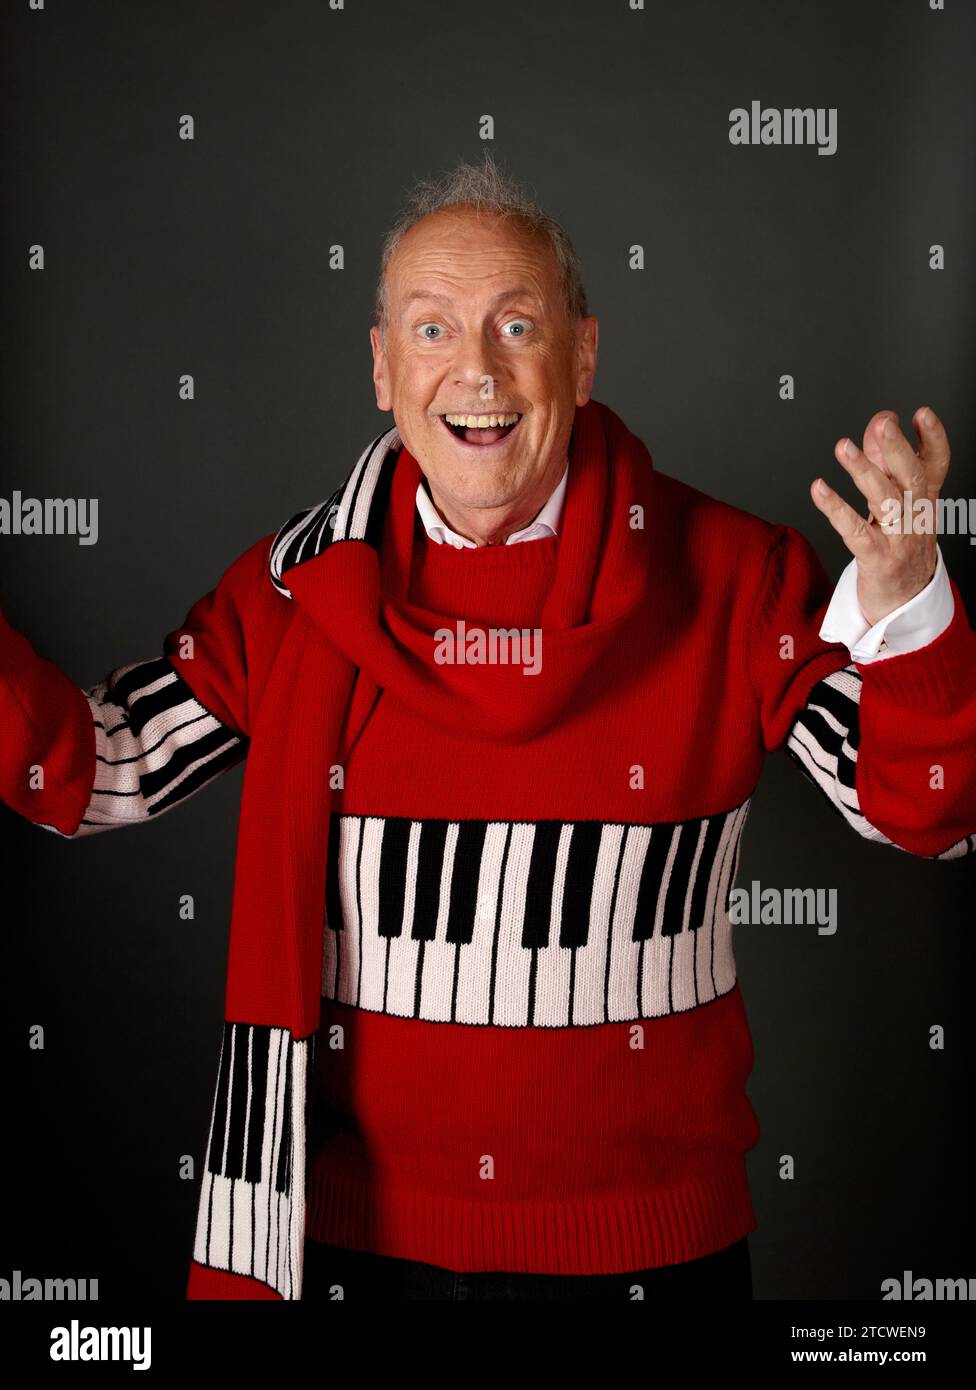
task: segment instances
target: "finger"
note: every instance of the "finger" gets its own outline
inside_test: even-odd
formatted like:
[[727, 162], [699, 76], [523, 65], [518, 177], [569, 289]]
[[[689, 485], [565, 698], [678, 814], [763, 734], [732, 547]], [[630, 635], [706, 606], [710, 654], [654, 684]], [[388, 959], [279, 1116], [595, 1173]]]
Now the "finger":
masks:
[[900, 494], [892, 479], [880, 468], [871, 463], [862, 451], [848, 437], [837, 441], [835, 448], [835, 457], [852, 477], [856, 485], [866, 499], [871, 513], [881, 523], [891, 511], [884, 504], [894, 498], [900, 502]]
[[860, 559], [876, 554], [882, 544], [877, 527], [870, 526], [866, 518], [861, 516], [820, 477], [813, 482], [810, 490], [813, 501], [838, 533], [853, 555]]
[[921, 407], [916, 411], [913, 421], [920, 443], [919, 454], [925, 466], [930, 497], [935, 498], [941, 489], [948, 469], [950, 458], [950, 449], [946, 431], [941, 421], [930, 407]]
[[889, 469], [884, 461], [883, 455], [878, 438], [878, 432], [883, 425], [886, 418], [898, 419], [897, 413], [889, 408], [875, 413], [869, 422], [864, 432], [863, 441], [863, 451], [870, 461], [880, 468], [890, 477]]
[[876, 432], [876, 437], [891, 478], [904, 491], [910, 492], [915, 496], [928, 496], [928, 478], [926, 465], [903, 434], [897, 422], [889, 417], [883, 420]]

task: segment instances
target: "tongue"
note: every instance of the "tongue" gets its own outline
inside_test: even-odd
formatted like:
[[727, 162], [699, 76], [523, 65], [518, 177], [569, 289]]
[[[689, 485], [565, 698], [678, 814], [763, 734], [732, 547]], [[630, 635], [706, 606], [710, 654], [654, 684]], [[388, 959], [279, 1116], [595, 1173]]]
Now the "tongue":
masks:
[[465, 428], [463, 437], [466, 442], [479, 445], [492, 444], [509, 432], [510, 426], [503, 427], [483, 428]]

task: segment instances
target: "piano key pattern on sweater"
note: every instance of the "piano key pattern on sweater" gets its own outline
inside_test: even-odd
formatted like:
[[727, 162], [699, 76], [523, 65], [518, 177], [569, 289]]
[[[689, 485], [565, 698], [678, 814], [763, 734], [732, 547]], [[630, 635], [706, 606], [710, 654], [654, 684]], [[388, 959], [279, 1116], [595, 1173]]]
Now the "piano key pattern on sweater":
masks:
[[726, 812], [678, 823], [636, 824], [548, 820], [524, 822], [332, 815], [329, 838], [322, 996], [362, 1009], [429, 1021], [515, 1027], [585, 1026], [660, 1016], [698, 1007], [730, 991], [736, 982], [728, 911], [750, 799]]
[[49, 825], [43, 826], [64, 838], [78, 838], [110, 829], [148, 821], [194, 794], [246, 756], [247, 741], [205, 709], [166, 656], [121, 666], [85, 693], [91, 711], [96, 743], [95, 777], [88, 808], [73, 836], [68, 836]]
[[[859, 835], [906, 852], [903, 847], [892, 841], [866, 819], [860, 807], [856, 783], [856, 775], [860, 741], [858, 715], [863, 680], [855, 664], [851, 663], [814, 685], [803, 709], [791, 728], [785, 747], [807, 777], [824, 795], [829, 803]], [[976, 850], [976, 834], [968, 834], [936, 855], [924, 857], [942, 860], [956, 859]]]
[[[117, 667], [106, 679], [85, 692], [91, 710], [96, 740], [96, 771], [89, 806], [72, 837], [49, 825], [42, 826], [63, 838], [75, 838], [146, 821], [187, 799], [246, 756], [248, 742], [204, 707], [167, 657]], [[903, 850], [868, 821], [860, 807], [856, 783], [859, 737], [858, 711], [863, 679], [853, 663], [815, 684], [786, 741], [786, 750], [834, 809], [862, 837]], [[976, 851], [976, 833], [970, 833], [933, 856], [916, 856], [948, 861]]]

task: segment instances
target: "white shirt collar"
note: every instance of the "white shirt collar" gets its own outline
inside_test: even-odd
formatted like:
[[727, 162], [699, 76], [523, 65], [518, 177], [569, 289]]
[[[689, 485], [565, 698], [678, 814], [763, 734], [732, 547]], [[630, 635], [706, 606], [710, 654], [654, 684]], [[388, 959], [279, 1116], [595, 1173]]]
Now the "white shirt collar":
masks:
[[[506, 545], [558, 534], [558, 528], [561, 523], [569, 466], [568, 461], [561, 478], [554, 491], [535, 519], [522, 529], [511, 534], [507, 539]], [[438, 514], [422, 480], [417, 487], [416, 504], [427, 534], [434, 542], [452, 544], [459, 548], [476, 548], [476, 543], [454, 532]]]

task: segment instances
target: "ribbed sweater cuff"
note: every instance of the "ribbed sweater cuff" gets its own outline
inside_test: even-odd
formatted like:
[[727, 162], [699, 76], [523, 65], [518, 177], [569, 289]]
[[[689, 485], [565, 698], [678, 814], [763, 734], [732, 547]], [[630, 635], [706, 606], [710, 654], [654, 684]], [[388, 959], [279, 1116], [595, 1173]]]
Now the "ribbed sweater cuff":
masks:
[[[91, 713], [84, 694], [55, 664], [38, 654], [28, 639], [0, 613], [0, 726], [8, 743], [0, 762], [0, 798], [31, 822], [52, 825], [64, 835], [74, 835], [87, 809], [96, 769], [95, 737]], [[45, 786], [30, 791], [27, 775], [28, 765], [36, 762], [44, 765]]]
[[976, 687], [976, 635], [972, 630], [956, 583], [950, 578], [954, 601], [953, 617], [948, 627], [930, 643], [917, 650], [866, 664], [856, 663], [866, 689], [875, 689], [894, 704], [913, 710], [954, 707]]

